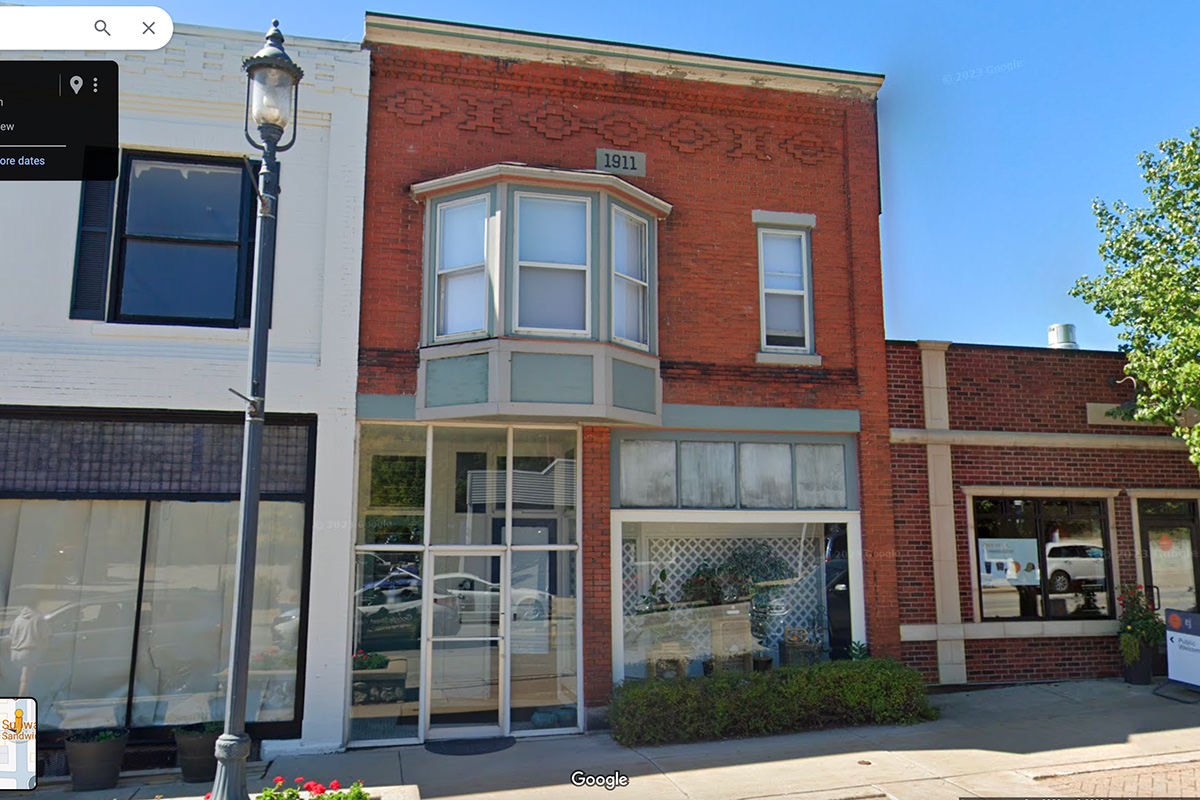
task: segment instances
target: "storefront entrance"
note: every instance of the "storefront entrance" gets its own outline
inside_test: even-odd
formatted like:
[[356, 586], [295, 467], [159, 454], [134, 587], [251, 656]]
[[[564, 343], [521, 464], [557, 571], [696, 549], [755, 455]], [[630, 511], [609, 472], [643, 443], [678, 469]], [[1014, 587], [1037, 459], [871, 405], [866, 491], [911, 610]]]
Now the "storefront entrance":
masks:
[[576, 429], [395, 426], [364, 426], [362, 437], [363, 492], [360, 496], [360, 530], [352, 684], [351, 737], [352, 744], [578, 731], [580, 690], [577, 596]]
[[1195, 612], [1197, 608], [1197, 588], [1200, 569], [1197, 558], [1200, 553], [1200, 531], [1197, 524], [1197, 502], [1193, 500], [1143, 500], [1138, 501], [1143, 575], [1145, 584], [1157, 609], [1168, 608]]

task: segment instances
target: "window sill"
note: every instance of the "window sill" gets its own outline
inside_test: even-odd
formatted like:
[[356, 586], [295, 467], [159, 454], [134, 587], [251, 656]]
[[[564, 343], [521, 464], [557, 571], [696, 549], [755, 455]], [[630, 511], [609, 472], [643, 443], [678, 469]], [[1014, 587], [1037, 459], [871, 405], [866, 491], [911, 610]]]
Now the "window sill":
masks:
[[787, 353], [781, 352], [764, 352], [756, 353], [756, 364], [794, 366], [817, 367], [822, 366], [822, 357], [817, 354]]
[[120, 323], [100, 323], [92, 323], [91, 332], [93, 336], [144, 339], [172, 339], [193, 341], [206, 340], [228, 342], [247, 342], [249, 338], [249, 328], [211, 328], [198, 326], [176, 325], [151, 325]]
[[1119, 627], [1116, 619], [995, 621], [955, 624], [901, 624], [901, 641], [907, 641], [1021, 638], [1050, 638], [1080, 636], [1115, 636]]

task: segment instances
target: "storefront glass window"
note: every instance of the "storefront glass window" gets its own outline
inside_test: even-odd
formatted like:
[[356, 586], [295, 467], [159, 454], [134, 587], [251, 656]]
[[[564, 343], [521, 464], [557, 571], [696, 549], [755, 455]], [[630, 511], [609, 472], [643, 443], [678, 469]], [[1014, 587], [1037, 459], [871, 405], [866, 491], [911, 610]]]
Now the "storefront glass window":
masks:
[[[151, 503], [139, 646], [134, 693], [133, 726], [172, 725], [223, 719], [231, 621], [232, 621], [239, 504], [232, 502], [173, 502]], [[304, 507], [302, 503], [264, 502], [260, 505], [247, 702], [247, 722], [292, 720], [298, 658]]]
[[1103, 502], [1092, 500], [993, 498], [974, 498], [974, 510], [981, 610], [983, 619], [1012, 618], [1052, 619], [1107, 618], [1112, 616], [1108, 537]]
[[144, 501], [107, 501], [0, 500], [0, 581], [4, 582], [3, 634], [0, 638], [0, 691], [6, 696], [35, 696], [39, 702], [39, 724], [49, 729], [127, 725], [126, 716], [145, 510]]
[[769, 668], [773, 664], [801, 664], [824, 657], [828, 649], [823, 524], [702, 523], [658, 523], [624, 523], [622, 530], [622, 576], [624, 672], [627, 679], [702, 674], [714, 670], [746, 671]]

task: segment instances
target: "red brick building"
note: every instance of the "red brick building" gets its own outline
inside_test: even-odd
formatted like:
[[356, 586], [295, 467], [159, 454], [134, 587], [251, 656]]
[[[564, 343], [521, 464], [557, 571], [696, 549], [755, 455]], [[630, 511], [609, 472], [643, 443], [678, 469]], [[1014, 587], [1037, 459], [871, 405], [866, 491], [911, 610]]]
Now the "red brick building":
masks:
[[372, 55], [360, 347], [357, 649], [387, 655], [391, 679], [355, 663], [349, 739], [354, 742], [579, 729], [587, 707], [604, 707], [613, 680], [794, 661], [853, 640], [870, 641], [875, 653], [901, 655], [878, 226], [877, 76], [369, 14], [365, 41]]
[[1162, 608], [1196, 608], [1197, 503], [1200, 499], [1200, 481], [1183, 445], [1164, 427], [1122, 421], [1108, 412], [1133, 398], [1132, 382], [1123, 373], [1124, 358], [1118, 353], [893, 341], [887, 344], [894, 505], [899, 581], [901, 653], [906, 662], [921, 669], [931, 683], [1002, 682], [1120, 675], [1121, 663], [1116, 640], [1116, 587], [1125, 582], [1146, 585]]

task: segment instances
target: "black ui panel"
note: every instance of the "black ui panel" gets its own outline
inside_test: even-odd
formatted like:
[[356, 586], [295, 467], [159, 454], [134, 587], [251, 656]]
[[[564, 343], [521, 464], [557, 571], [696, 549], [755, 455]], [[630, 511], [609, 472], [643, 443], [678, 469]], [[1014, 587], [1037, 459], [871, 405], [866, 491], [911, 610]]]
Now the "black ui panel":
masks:
[[118, 171], [118, 68], [115, 61], [87, 61], [0, 60], [0, 180], [114, 180]]

